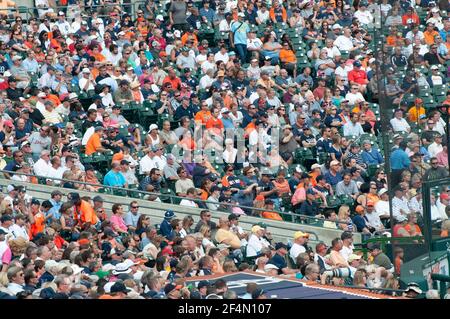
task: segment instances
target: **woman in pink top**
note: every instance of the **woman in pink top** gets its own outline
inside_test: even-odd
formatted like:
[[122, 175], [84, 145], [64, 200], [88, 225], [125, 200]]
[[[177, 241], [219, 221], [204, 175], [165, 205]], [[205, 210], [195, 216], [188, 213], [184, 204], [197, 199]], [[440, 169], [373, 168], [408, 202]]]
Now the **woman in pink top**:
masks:
[[447, 167], [449, 166], [448, 157], [448, 147], [447, 145], [443, 145], [443, 149], [441, 152], [437, 153], [436, 157], [440, 166]]
[[113, 214], [110, 218], [110, 221], [114, 230], [115, 231], [119, 233], [127, 233], [127, 227], [123, 219], [124, 211], [123, 212], [123, 207], [119, 204], [113, 204], [112, 209]]

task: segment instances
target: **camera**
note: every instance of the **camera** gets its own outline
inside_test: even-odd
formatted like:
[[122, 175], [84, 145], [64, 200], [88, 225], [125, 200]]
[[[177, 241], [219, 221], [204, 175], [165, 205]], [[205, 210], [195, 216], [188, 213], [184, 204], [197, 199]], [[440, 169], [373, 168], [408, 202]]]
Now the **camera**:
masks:
[[347, 267], [343, 268], [339, 268], [331, 270], [327, 270], [322, 273], [327, 276], [327, 277], [345, 278], [349, 277], [351, 275], [351, 271], [350, 268]]

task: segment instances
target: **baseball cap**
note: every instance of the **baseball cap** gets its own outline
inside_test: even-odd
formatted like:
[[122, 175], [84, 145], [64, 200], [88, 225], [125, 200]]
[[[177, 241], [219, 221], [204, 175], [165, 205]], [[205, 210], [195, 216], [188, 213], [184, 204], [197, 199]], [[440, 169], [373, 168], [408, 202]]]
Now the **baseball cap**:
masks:
[[333, 166], [340, 165], [340, 162], [336, 160], [334, 160], [330, 162], [330, 166]]
[[429, 68], [432, 70], [437, 70], [440, 68], [436, 65], [433, 65]]
[[9, 126], [7, 127], [13, 128], [14, 126], [13, 122], [9, 120], [7, 120], [3, 122], [4, 124], [4, 126]]
[[16, 187], [15, 185], [8, 185], [7, 188], [7, 192], [10, 192], [18, 189]]
[[252, 227], [251, 230], [252, 233], [255, 233], [261, 230], [263, 230], [263, 228], [261, 226], [257, 225], [256, 225]]
[[361, 258], [361, 256], [355, 254], [351, 254], [348, 258], [348, 261], [349, 263], [355, 260], [360, 260]]
[[321, 165], [316, 163], [317, 164], [313, 164], [311, 167], [311, 170], [317, 169], [317, 168], [321, 169]]
[[112, 293], [120, 292], [127, 293], [131, 291], [130, 289], [125, 286], [123, 282], [117, 281], [111, 286], [110, 291]]
[[379, 196], [380, 196], [388, 192], [388, 190], [389, 189], [383, 188], [379, 190], [378, 195]]
[[234, 220], [238, 220], [240, 216], [236, 214], [233, 213], [229, 215], [228, 218], [229, 221]]
[[334, 24], [332, 27], [333, 30], [340, 29], [342, 28], [340, 24]]
[[303, 238], [309, 238], [309, 234], [307, 233], [305, 233], [301, 231], [298, 231], [294, 233], [294, 240], [302, 237]]
[[360, 65], [362, 65], [360, 61], [356, 60], [358, 61], [354, 61], [353, 64], [353, 66], [360, 67], [362, 66]]
[[374, 202], [369, 200], [368, 202], [367, 200], [367, 206], [372, 206], [373, 207], [374, 206]]
[[182, 286], [180, 285], [175, 285], [171, 283], [167, 284], [164, 288], [164, 291], [167, 296], [171, 291], [176, 290], [178, 290], [182, 288]]

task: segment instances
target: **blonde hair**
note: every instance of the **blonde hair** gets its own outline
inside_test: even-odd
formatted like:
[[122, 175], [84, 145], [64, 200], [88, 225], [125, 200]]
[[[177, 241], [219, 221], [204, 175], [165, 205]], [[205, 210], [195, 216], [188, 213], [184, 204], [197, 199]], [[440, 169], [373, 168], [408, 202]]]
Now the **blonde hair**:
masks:
[[24, 253], [27, 247], [28, 243], [28, 241], [22, 237], [18, 237], [18, 238], [10, 240], [9, 243], [10, 248], [14, 256], [15, 254], [16, 256]]
[[199, 232], [205, 237], [207, 237], [207, 235], [205, 235], [209, 232], [207, 231], [210, 231], [210, 227], [207, 225], [205, 224], [201, 226]]
[[7, 272], [0, 272], [0, 287], [7, 287], [9, 283], [9, 280], [7, 276]]
[[347, 205], [343, 205], [339, 208], [338, 215], [338, 219], [341, 220], [346, 220], [347, 218], [347, 213], [350, 212], [350, 207]]

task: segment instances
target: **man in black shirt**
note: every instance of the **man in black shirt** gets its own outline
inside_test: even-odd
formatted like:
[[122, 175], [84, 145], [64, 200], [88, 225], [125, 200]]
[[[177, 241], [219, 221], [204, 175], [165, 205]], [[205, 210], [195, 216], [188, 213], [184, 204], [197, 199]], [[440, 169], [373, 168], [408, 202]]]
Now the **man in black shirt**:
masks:
[[14, 77], [12, 76], [8, 78], [9, 88], [6, 90], [8, 98], [14, 101], [19, 101], [19, 97], [23, 97], [24, 91], [23, 89], [17, 88], [17, 79]]
[[442, 58], [437, 51], [437, 46], [438, 45], [434, 44], [430, 46], [430, 51], [425, 54], [424, 57], [425, 63], [428, 68], [432, 65], [445, 64], [445, 59]]
[[82, 134], [84, 134], [88, 128], [89, 129], [91, 127], [103, 126], [102, 122], [96, 121], [97, 115], [97, 110], [93, 109], [89, 109], [87, 113], [87, 118], [83, 123], [81, 127]]
[[407, 59], [407, 57], [401, 53], [401, 49], [400, 47], [396, 47], [395, 49], [395, 53], [391, 56], [391, 63], [396, 67], [403, 67], [407, 65], [408, 64]]
[[301, 205], [299, 213], [303, 215], [311, 216], [315, 216], [319, 215], [319, 204], [315, 201], [316, 199], [316, 194], [314, 190], [310, 188], [306, 191], [306, 199]]
[[182, 98], [181, 104], [176, 110], [174, 116], [174, 120], [178, 120], [182, 118], [180, 117], [187, 116], [190, 118], [194, 118], [194, 114], [191, 107], [190, 106], [190, 102], [189, 97], [186, 96]]

